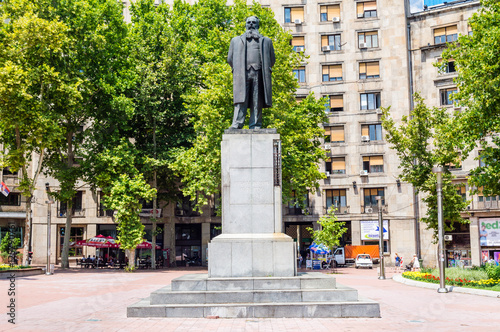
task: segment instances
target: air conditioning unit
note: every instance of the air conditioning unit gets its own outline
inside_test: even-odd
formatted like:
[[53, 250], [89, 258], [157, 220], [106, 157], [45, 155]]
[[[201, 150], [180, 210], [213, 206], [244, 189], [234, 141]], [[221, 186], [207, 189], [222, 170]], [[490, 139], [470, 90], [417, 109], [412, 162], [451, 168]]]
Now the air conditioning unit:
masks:
[[325, 174], [328, 179], [330, 176], [330, 172], [329, 171], [325, 171]]
[[325, 144], [324, 147], [325, 150], [331, 150], [331, 145], [329, 145]]
[[330, 51], [330, 47], [328, 46], [323, 46], [322, 49], [322, 51]]
[[452, 235], [444, 235], [444, 240], [447, 241], [452, 241]]
[[359, 47], [360, 49], [364, 49], [367, 48], [367, 43], [359, 43]]
[[366, 170], [361, 170], [360, 172], [360, 176], [368, 176], [368, 171]]
[[296, 47], [296, 52], [304, 52], [304, 47]]
[[370, 141], [370, 137], [366, 135], [362, 135], [364, 136], [361, 136], [361, 141], [364, 142], [368, 142]]
[[330, 51], [334, 51], [335, 49], [335, 45], [330, 45], [328, 46]]
[[298, 25], [302, 24], [302, 21], [300, 19], [296, 19], [295, 18], [294, 23]]
[[338, 17], [333, 17], [332, 20], [332, 22], [336, 23], [340, 22], [340, 18]]
[[365, 208], [365, 213], [373, 213], [373, 208], [372, 207], [369, 207]]
[[378, 108], [376, 110], [376, 114], [382, 114], [382, 110]]
[[363, 18], [364, 17], [364, 13], [358, 13], [357, 16], [359, 18]]

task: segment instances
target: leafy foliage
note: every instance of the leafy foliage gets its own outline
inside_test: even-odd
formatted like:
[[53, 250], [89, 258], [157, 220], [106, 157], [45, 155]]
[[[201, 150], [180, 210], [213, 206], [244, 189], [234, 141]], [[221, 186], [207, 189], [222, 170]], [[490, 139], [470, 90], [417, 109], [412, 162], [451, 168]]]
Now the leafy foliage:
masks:
[[156, 195], [156, 190], [151, 188], [146, 182], [142, 175], [132, 176], [125, 174], [121, 174], [113, 184], [110, 195], [106, 197], [105, 202], [106, 206], [116, 211], [115, 219], [118, 223], [117, 229], [118, 231], [118, 241], [123, 249], [135, 250], [136, 246], [142, 242], [144, 235], [144, 226], [140, 220], [139, 213], [142, 206], [139, 200], [142, 199], [150, 201]]
[[471, 171], [469, 181], [472, 187], [483, 187], [483, 195], [488, 196], [500, 195], [500, 153], [498, 148], [500, 141], [498, 134], [500, 130], [500, 54], [498, 50], [498, 42], [500, 38], [500, 2], [493, 0], [481, 0], [482, 8], [469, 19], [469, 24], [472, 29], [472, 35], [460, 36], [457, 42], [449, 45], [442, 55], [444, 63], [454, 59], [458, 75], [455, 81], [459, 91], [452, 96], [458, 105], [466, 107], [455, 119], [453, 129], [450, 133], [455, 139], [455, 143], [466, 155], [476, 147], [481, 149], [480, 156], [486, 164]]
[[208, 203], [207, 197], [220, 192], [220, 164], [221, 156], [220, 145], [223, 132], [230, 126], [233, 113], [232, 86], [232, 72], [226, 60], [230, 39], [245, 32], [245, 21], [248, 16], [254, 15], [260, 18], [260, 33], [272, 39], [276, 55], [276, 63], [273, 69], [273, 108], [263, 110], [263, 128], [276, 128], [281, 137], [283, 165], [282, 171], [284, 200], [288, 201], [294, 191], [298, 198], [307, 193], [308, 188], [314, 191], [318, 186], [317, 181], [324, 177], [318, 170], [318, 161], [326, 156], [320, 146], [320, 141], [325, 131], [317, 124], [326, 122], [323, 101], [317, 101], [312, 94], [300, 103], [296, 102], [294, 94], [298, 85], [292, 74], [292, 69], [298, 66], [303, 59], [301, 55], [293, 51], [290, 45], [291, 36], [283, 30], [269, 9], [261, 7], [257, 2], [248, 7], [244, 1], [235, 1], [234, 6], [225, 6], [225, 2], [220, 0], [199, 1], [193, 6], [192, 19], [195, 28], [193, 37], [199, 51], [196, 62], [201, 84], [186, 93], [186, 110], [197, 137], [191, 141], [193, 147], [175, 149], [174, 154], [176, 159], [170, 166], [182, 179], [184, 195], [197, 200], [198, 207]]
[[307, 228], [308, 231], [312, 233], [313, 241], [319, 244], [322, 244], [331, 249], [334, 247], [339, 245], [341, 237], [348, 230], [345, 226], [345, 222], [339, 222], [337, 217], [335, 214], [335, 207], [333, 206], [328, 209], [327, 214], [324, 215], [319, 219], [318, 224], [322, 227], [318, 230], [313, 230], [313, 228]]
[[[397, 125], [390, 115], [390, 108], [383, 108], [382, 124], [387, 133], [386, 138], [399, 157], [401, 173], [399, 177], [404, 181], [412, 184], [417, 191], [424, 194], [423, 200], [427, 206], [427, 215], [420, 220], [427, 224], [427, 229], [434, 229], [434, 237], [436, 241], [438, 232], [437, 209], [436, 174], [431, 171], [434, 166], [446, 166], [452, 164], [458, 165], [460, 161], [460, 155], [454, 148], [453, 136], [449, 134], [454, 118], [443, 109], [426, 107], [424, 99], [419, 94], [415, 94], [415, 107], [410, 116], [403, 116], [401, 122]], [[452, 183], [454, 176], [446, 171], [442, 176], [443, 214], [443, 219], [448, 222], [444, 226], [447, 231], [451, 231], [455, 222], [464, 223], [469, 222], [461, 217], [460, 212], [465, 210], [469, 202], [464, 201], [457, 191], [460, 185]]]

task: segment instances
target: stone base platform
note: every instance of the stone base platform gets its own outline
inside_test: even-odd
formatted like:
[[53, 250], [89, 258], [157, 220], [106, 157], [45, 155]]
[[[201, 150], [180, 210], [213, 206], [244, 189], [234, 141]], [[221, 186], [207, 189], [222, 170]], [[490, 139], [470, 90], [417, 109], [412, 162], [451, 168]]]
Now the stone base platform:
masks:
[[171, 285], [152, 292], [151, 296], [127, 308], [127, 317], [199, 317], [218, 316], [224, 318], [270, 318], [293, 317], [307, 318], [322, 317], [380, 317], [380, 311], [379, 304], [371, 300], [358, 298], [357, 290], [348, 287], [337, 285], [334, 276], [317, 273], [302, 273], [296, 277], [218, 278], [208, 278], [207, 274], [197, 274], [187, 275], [173, 280]]

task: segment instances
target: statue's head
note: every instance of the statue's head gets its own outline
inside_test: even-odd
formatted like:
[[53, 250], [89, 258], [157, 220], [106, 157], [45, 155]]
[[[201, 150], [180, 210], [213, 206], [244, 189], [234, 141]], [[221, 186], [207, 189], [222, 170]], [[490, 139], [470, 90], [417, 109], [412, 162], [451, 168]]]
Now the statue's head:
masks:
[[246, 29], [247, 31], [252, 30], [258, 30], [260, 21], [258, 17], [254, 16], [251, 16], [246, 19]]

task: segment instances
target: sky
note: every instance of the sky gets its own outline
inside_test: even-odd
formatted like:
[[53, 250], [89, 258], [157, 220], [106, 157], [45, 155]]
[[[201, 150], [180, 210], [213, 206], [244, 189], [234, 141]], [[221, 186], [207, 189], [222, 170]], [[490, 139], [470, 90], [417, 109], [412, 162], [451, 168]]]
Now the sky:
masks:
[[423, 10], [423, 0], [410, 0], [410, 10], [412, 13], [419, 12]]

